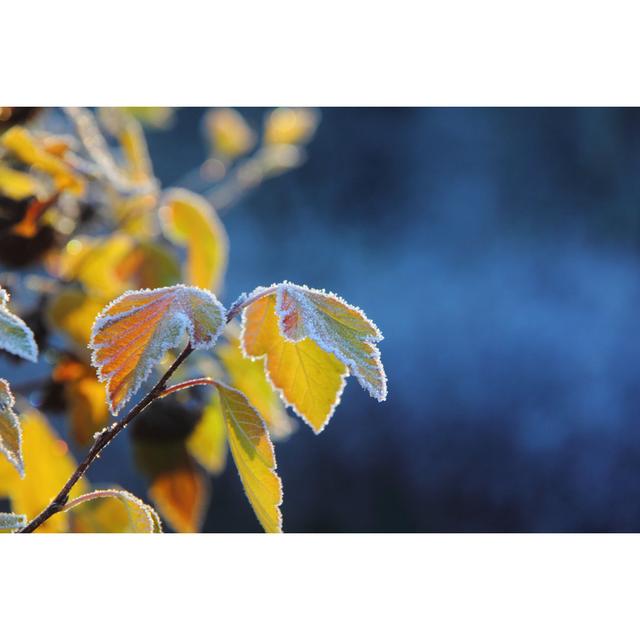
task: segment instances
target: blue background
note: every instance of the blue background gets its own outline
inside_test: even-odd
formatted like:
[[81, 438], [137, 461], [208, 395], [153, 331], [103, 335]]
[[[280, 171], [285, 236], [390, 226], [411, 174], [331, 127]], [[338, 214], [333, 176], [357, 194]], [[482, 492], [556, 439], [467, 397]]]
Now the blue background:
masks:
[[[263, 185], [225, 215], [231, 246], [225, 303], [254, 286], [286, 279], [332, 290], [366, 310], [386, 335], [381, 348], [389, 380], [389, 400], [379, 405], [351, 379], [333, 421], [319, 437], [304, 427], [276, 449], [285, 490], [284, 519], [287, 531], [640, 531], [640, 258], [640, 113], [635, 110], [605, 109], [325, 109], [305, 167]], [[151, 138], [159, 178], [169, 185], [204, 156], [197, 110], [182, 110], [175, 130]], [[228, 472], [215, 483], [206, 529], [240, 531], [257, 529], [234, 472]], [[242, 111], [253, 123], [260, 124], [261, 110]]]
[[[381, 348], [389, 380], [389, 400], [378, 405], [351, 379], [333, 420], [320, 437], [304, 427], [276, 449], [285, 488], [284, 517], [288, 531], [636, 531], [640, 529], [640, 347], [638, 332], [640, 309], [640, 112], [620, 109], [326, 109], [304, 168], [267, 183], [225, 216], [232, 245], [225, 301], [230, 302], [238, 292], [285, 279], [331, 289], [366, 310], [386, 335]], [[155, 164], [161, 178], [170, 183], [204, 155], [201, 139], [193, 134], [201, 114], [182, 110], [176, 130], [152, 139], [152, 149], [170, 165]], [[250, 530], [254, 524], [232, 473], [217, 481], [206, 527], [211, 530]], [[261, 111], [245, 110], [246, 117], [259, 124]]]

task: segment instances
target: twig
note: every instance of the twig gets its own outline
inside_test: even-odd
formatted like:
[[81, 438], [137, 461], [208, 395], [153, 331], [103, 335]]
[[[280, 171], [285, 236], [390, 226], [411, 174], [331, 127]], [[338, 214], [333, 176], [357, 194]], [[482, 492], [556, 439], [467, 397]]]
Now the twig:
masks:
[[33, 531], [55, 514], [63, 510], [69, 499], [69, 493], [104, 448], [138, 415], [157, 398], [165, 390], [167, 382], [182, 363], [194, 350], [190, 342], [172, 364], [155, 386], [134, 406], [124, 418], [116, 422], [99, 433], [86, 456], [57, 495], [45, 509], [22, 529], [17, 533], [29, 533]]
[[[154, 401], [178, 390], [197, 385], [214, 384], [213, 380], [209, 378], [194, 379], [168, 387], [167, 383], [178, 368], [194, 350], [189, 342], [184, 349], [152, 389], [128, 412], [126, 416], [97, 434], [90, 450], [57, 495], [44, 510], [17, 533], [30, 533], [34, 531], [47, 520], [64, 509], [68, 502], [70, 491], [83, 476], [105, 447], [136, 417]], [[228, 311], [226, 317], [227, 324], [245, 308], [257, 300], [275, 292], [275, 286], [263, 289], [251, 296], [241, 296]]]

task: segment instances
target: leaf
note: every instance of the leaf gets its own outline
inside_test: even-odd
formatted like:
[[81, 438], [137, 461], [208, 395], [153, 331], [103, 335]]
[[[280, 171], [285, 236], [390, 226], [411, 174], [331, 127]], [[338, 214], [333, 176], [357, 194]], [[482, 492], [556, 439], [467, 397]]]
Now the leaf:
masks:
[[172, 469], [166, 470], [158, 474], [152, 481], [148, 494], [156, 506], [173, 529], [181, 533], [194, 533], [200, 530], [208, 501], [208, 483], [201, 473], [192, 465], [182, 465]]
[[74, 532], [109, 533], [117, 532], [130, 533], [162, 533], [162, 528], [160, 519], [154, 509], [129, 492], [121, 489], [105, 489], [90, 492], [82, 495], [69, 502], [63, 511], [71, 513], [71, 527]]
[[146, 141], [140, 122], [125, 110], [111, 107], [100, 108], [99, 114], [102, 121], [111, 134], [117, 137], [123, 152], [129, 178], [135, 184], [140, 184], [153, 180], [153, 171]]
[[163, 230], [166, 236], [178, 245], [187, 247], [188, 253], [186, 271], [186, 279], [189, 284], [216, 291], [218, 290], [226, 268], [228, 252], [228, 240], [225, 230], [214, 209], [207, 200], [196, 194], [183, 189], [172, 189], [165, 194], [160, 213]]
[[119, 295], [128, 288], [128, 283], [119, 271], [120, 264], [133, 252], [134, 243], [131, 238], [123, 234], [114, 234], [106, 239], [94, 238], [83, 236], [76, 237], [67, 244], [59, 256], [54, 269], [57, 276], [65, 280], [77, 280], [83, 284], [87, 292], [103, 300], [108, 300]]
[[282, 502], [282, 487], [280, 479], [275, 472], [277, 466], [274, 451], [267, 428], [260, 416], [242, 393], [221, 383], [216, 383], [226, 424], [230, 449], [248, 499], [259, 521], [267, 533], [282, 532], [282, 517], [279, 507]]
[[[8, 462], [0, 458], [0, 496], [9, 497], [12, 511], [25, 514], [29, 520], [39, 514], [50, 502], [74, 471], [77, 465], [70, 453], [66, 444], [49, 424], [43, 414], [32, 408], [20, 414], [23, 433], [22, 448], [25, 468], [29, 471], [22, 480]], [[69, 528], [68, 514], [60, 513], [47, 520], [37, 532], [66, 532]], [[82, 478], [72, 489], [70, 495], [72, 499], [88, 491], [88, 482]]]
[[69, 418], [71, 434], [76, 442], [82, 445], [87, 445], [92, 442], [94, 434], [104, 428], [109, 423], [109, 414], [106, 403], [106, 394], [103, 385], [97, 380], [93, 371], [89, 366], [72, 358], [65, 358], [58, 363], [52, 373], [52, 381], [64, 384], [64, 394]]
[[28, 173], [16, 170], [0, 164], [0, 192], [15, 200], [19, 200], [31, 196], [35, 196], [41, 191], [41, 187], [36, 179]]
[[197, 288], [177, 285], [153, 290], [146, 289], [127, 292], [105, 307], [95, 320], [89, 347], [92, 351], [92, 364], [96, 367], [99, 380], [106, 383], [107, 395], [111, 411], [115, 415], [149, 376], [153, 368], [169, 349], [179, 346], [185, 332], [189, 335], [191, 346], [196, 349], [207, 349], [212, 347], [223, 329], [225, 322], [225, 310], [212, 293]]
[[234, 159], [248, 152], [255, 144], [255, 135], [240, 113], [230, 108], [211, 109], [205, 116], [205, 126], [214, 154], [230, 160]]
[[67, 288], [62, 290], [52, 298], [47, 308], [47, 316], [53, 326], [67, 336], [78, 348], [81, 354], [85, 353], [89, 341], [94, 320], [104, 306], [104, 301], [95, 298], [75, 288]]
[[226, 466], [227, 450], [227, 439], [225, 423], [219, 395], [213, 393], [193, 431], [187, 439], [187, 449], [201, 465], [211, 473], [218, 474], [222, 472]]
[[4, 133], [0, 139], [0, 143], [25, 163], [53, 177], [57, 190], [67, 190], [76, 195], [83, 195], [85, 186], [83, 180], [76, 175], [68, 164], [54, 154], [47, 151], [42, 144], [31, 135], [28, 130], [20, 126], [14, 126]]
[[287, 413], [279, 396], [268, 379], [262, 362], [246, 358], [243, 354], [239, 339], [230, 328], [227, 335], [228, 343], [217, 347], [216, 352], [220, 358], [227, 372], [231, 385], [243, 393], [265, 421], [274, 439], [281, 439], [290, 435], [295, 428], [296, 423]]
[[385, 401], [387, 393], [386, 376], [381, 362], [379, 350], [374, 344], [384, 338], [379, 330], [365, 315], [361, 310], [348, 304], [334, 294], [288, 283], [283, 283], [277, 287], [276, 302], [276, 310], [279, 320], [279, 329], [286, 340], [299, 341], [309, 337], [326, 351], [335, 354], [349, 369], [371, 396], [381, 401]]
[[13, 513], [0, 513], [0, 531], [14, 531], [22, 528], [27, 525], [27, 521], [26, 516]]
[[319, 122], [319, 116], [316, 110], [308, 108], [277, 108], [270, 112], [266, 117], [264, 129], [264, 139], [266, 144], [275, 144], [294, 145], [305, 144], [313, 137]]
[[9, 462], [16, 468], [21, 477], [24, 477], [24, 463], [22, 455], [22, 436], [20, 424], [18, 417], [13, 410], [15, 400], [9, 386], [9, 383], [5, 380], [0, 378], [0, 452], [4, 453]]
[[339, 402], [347, 374], [347, 368], [335, 355], [325, 352], [312, 340], [308, 338], [297, 342], [292, 342], [284, 339], [279, 330], [277, 317], [275, 311], [276, 304], [275, 295], [268, 295], [257, 300], [246, 309], [243, 314], [242, 346], [247, 356], [254, 359], [264, 358], [264, 368], [268, 378], [275, 388], [279, 390], [285, 403], [293, 408], [298, 415], [318, 433], [323, 430]]
[[0, 348], [30, 361], [36, 362], [38, 355], [38, 348], [32, 331], [22, 320], [7, 309], [7, 305], [9, 301], [9, 294], [0, 287]]

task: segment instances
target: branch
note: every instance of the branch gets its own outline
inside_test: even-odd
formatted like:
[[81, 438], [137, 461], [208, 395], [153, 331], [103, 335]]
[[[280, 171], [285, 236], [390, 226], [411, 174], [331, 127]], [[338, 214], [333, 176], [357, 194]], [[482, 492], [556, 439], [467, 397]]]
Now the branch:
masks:
[[[214, 384], [213, 380], [209, 378], [194, 379], [168, 387], [167, 383], [178, 368], [194, 350], [189, 342], [184, 349], [153, 388], [132, 408], [126, 416], [97, 434], [90, 450], [58, 494], [44, 510], [17, 533], [30, 533], [34, 531], [47, 520], [64, 509], [69, 500], [69, 493], [106, 446], [136, 417], [154, 401], [179, 390], [193, 386]], [[260, 290], [251, 296], [242, 295], [229, 309], [226, 316], [226, 324], [240, 314], [242, 310], [257, 300], [276, 291], [276, 286]]]
[[158, 382], [129, 412], [126, 416], [98, 434], [89, 452], [57, 495], [45, 509], [22, 529], [16, 533], [31, 533], [52, 516], [63, 510], [69, 499], [69, 492], [81, 478], [103, 449], [137, 416], [165, 391], [167, 382], [182, 363], [194, 350], [190, 342], [176, 359]]

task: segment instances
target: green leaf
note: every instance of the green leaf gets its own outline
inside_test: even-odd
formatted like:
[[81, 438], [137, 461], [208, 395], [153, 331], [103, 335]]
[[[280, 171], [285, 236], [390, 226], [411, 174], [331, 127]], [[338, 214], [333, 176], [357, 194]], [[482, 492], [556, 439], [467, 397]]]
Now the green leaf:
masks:
[[7, 309], [7, 305], [9, 301], [9, 294], [4, 290], [0, 288], [0, 348], [30, 361], [36, 362], [38, 355], [38, 348], [32, 331], [22, 320]]

